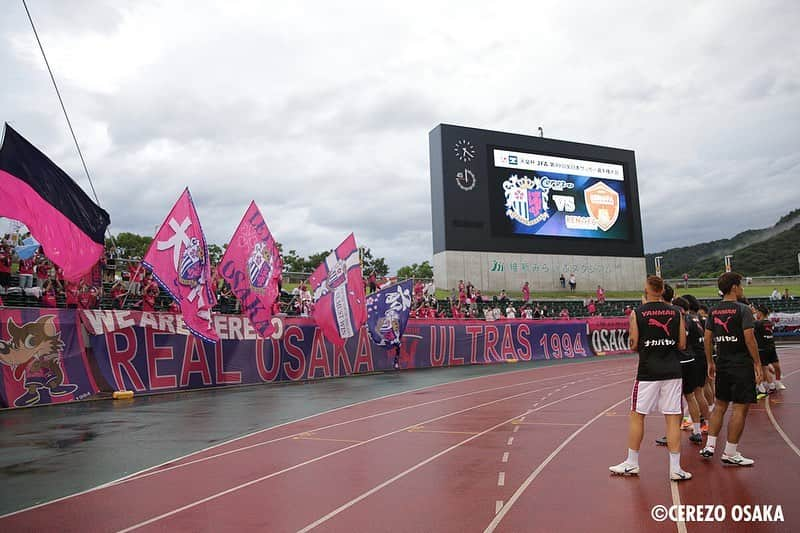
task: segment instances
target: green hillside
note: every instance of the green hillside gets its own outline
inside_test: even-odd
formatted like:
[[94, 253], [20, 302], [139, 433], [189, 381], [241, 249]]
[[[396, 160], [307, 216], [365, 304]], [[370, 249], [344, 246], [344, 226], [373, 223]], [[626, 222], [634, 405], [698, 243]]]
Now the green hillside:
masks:
[[782, 217], [773, 227], [746, 231], [728, 239], [723, 239], [646, 255], [648, 272], [655, 272], [654, 256], [663, 256], [662, 265], [662, 272], [665, 277], [679, 277], [686, 273], [693, 277], [716, 277], [724, 270], [724, 255], [734, 254], [734, 270], [748, 276], [773, 275], [798, 275], [798, 262], [797, 255], [800, 251], [800, 208]]

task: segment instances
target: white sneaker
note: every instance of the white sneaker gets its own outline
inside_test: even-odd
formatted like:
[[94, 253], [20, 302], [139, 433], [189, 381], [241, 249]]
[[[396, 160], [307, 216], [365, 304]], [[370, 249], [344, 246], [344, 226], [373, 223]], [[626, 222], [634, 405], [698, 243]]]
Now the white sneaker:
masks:
[[762, 394], [766, 394], [766, 389], [763, 383], [762, 383], [757, 386], [757, 392], [758, 392]]
[[775, 383], [777, 390], [786, 390], [786, 386], [780, 381], [776, 381]]
[[670, 481], [679, 481], [688, 480], [692, 478], [692, 474], [683, 470], [678, 470], [680, 471], [675, 471], [670, 473]]
[[721, 460], [724, 463], [739, 466], [751, 466], [754, 464], [754, 460], [747, 458], [743, 457], [739, 451], [735, 456], [729, 456], [723, 453]]
[[699, 452], [702, 457], [707, 459], [713, 457], [713, 456], [715, 452], [715, 448], [710, 446], [706, 446]]
[[772, 382], [774, 383], [769, 383], [769, 385], [768, 387], [770, 392], [771, 392], [775, 391], [777, 387], [776, 388], [776, 383]]
[[617, 465], [609, 467], [609, 470], [614, 474], [618, 475], [627, 476], [638, 475], [640, 471], [639, 466], [631, 464], [626, 461]]

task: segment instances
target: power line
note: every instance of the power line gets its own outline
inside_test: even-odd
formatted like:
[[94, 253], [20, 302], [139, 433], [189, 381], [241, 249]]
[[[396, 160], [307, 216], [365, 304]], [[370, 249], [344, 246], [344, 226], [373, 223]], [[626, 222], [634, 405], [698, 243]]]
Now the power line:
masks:
[[78, 153], [79, 157], [88, 180], [96, 202], [99, 207], [100, 203], [87, 166], [76, 136], [65, 106], [55, 78], [46, 55], [30, 12], [27, 5], [26, 0], [22, 0], [23, 5], [43, 58], [59, 101], [61, 107]]

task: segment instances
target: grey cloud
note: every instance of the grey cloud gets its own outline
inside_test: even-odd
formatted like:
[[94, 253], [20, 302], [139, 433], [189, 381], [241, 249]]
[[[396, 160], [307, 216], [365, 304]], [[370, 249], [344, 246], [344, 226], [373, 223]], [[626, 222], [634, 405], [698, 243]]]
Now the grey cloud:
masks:
[[[115, 73], [115, 83], [100, 87], [64, 73], [62, 87], [104, 207], [111, 213], [114, 231], [152, 233], [185, 185], [191, 188], [210, 242], [225, 243], [251, 199], [256, 199], [275, 235], [287, 248], [309, 253], [335, 246], [349, 231], [394, 267], [431, 259], [427, 132], [440, 121], [531, 134], [542, 124], [546, 136], [636, 150], [646, 250], [652, 251], [725, 237], [746, 228], [768, 226], [798, 203], [800, 112], [798, 2], [760, 3], [711, 1], [685, 9], [625, 2], [610, 6], [519, 5], [515, 12], [520, 20], [547, 21], [535, 31], [514, 31], [504, 13], [463, 5], [457, 10], [422, 3], [379, 9], [374, 5], [236, 4], [212, 4], [200, 12], [193, 4], [34, 1], [30, 2], [46, 45], [57, 47], [86, 35], [100, 35], [112, 43], [128, 24], [147, 24], [155, 51], [146, 63]], [[77, 158], [19, 4], [11, 3], [0, 22], [0, 68], [5, 75], [0, 100], [2, 115], [86, 186]], [[108, 65], [108, 57], [87, 50], [81, 66]], [[737, 206], [735, 217], [718, 222], [726, 206], [720, 198]], [[745, 19], [747, 32], [730, 32]]]
[[768, 69], [749, 79], [745, 84], [741, 92], [743, 98], [755, 100], [766, 97], [773, 93], [778, 79], [776, 73]]

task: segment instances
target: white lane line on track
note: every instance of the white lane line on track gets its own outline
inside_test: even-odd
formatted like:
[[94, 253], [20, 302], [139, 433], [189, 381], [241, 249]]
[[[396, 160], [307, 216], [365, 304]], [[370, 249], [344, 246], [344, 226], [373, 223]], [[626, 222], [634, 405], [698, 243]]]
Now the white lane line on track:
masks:
[[[145, 478], [218, 458], [289, 439], [307, 432], [317, 432], [345, 425], [420, 407], [484, 393], [527, 385], [557, 379], [559, 377], [549, 377], [507, 385], [479, 390], [402, 407], [315, 428], [305, 431], [252, 444], [194, 460], [162, 468], [153, 467], [157, 469], [151, 471], [133, 475], [129, 478], [110, 483], [109, 486], [116, 484]], [[592, 372], [585, 372], [577, 375], [592, 374]], [[177, 461], [178, 459], [164, 464]], [[198, 454], [203, 452], [195, 452]]]
[[[144, 471], [96, 488], [93, 490], [141, 479], [194, 465], [229, 455], [242, 452], [259, 447], [290, 439], [307, 432], [316, 432], [395, 413], [420, 407], [484, 393], [527, 385], [557, 379], [559, 377], [549, 377], [480, 390], [402, 407], [336, 423], [276, 438], [237, 448], [216, 454], [163, 468], [155, 467], [149, 471]], [[200, 451], [178, 459], [164, 463], [160, 467], [193, 455], [204, 452]], [[576, 375], [593, 374], [592, 372], [585, 372]], [[423, 388], [407, 392], [415, 392]], [[603, 375], [609, 374], [606, 371]], [[386, 398], [382, 397], [375, 400]]]
[[498, 473], [498, 478], [497, 485], [500, 486], [504, 486], [505, 484], [505, 472], [502, 471]]
[[[520, 416], [519, 415], [501, 422], [438, 453], [398, 474], [365, 492], [300, 530], [296, 533], [305, 533], [318, 526], [378, 491], [442, 456], [461, 446], [470, 442], [492, 431], [509, 423]], [[623, 383], [629, 383], [630, 379], [625, 379], [590, 389], [556, 400], [544, 405], [536, 410], [529, 410], [524, 413], [526, 415], [538, 410], [560, 403], [569, 399]], [[624, 402], [624, 400], [614, 405]]]
[[[800, 451], [789, 438], [778, 424], [771, 411], [769, 397], [765, 398], [765, 407], [767, 414], [775, 429], [784, 440], [795, 452], [800, 457]], [[681, 505], [681, 501], [679, 491], [679, 483], [674, 481], [670, 481], [673, 505]], [[687, 527], [685, 521], [678, 521], [676, 525], [678, 533], [687, 533]], [[794, 374], [800, 372], [800, 369], [787, 373], [784, 377], [788, 377]]]
[[[508, 511], [546, 466], [575, 438], [585, 429], [594, 422], [603, 416], [607, 412], [628, 400], [629, 396], [612, 405], [601, 412], [587, 422], [573, 433], [558, 446], [526, 479], [514, 493], [501, 510], [483, 532], [488, 533], [493, 532]], [[622, 383], [626, 381], [621, 381], [614, 384]]]
[[503, 505], [503, 500], [496, 500], [495, 507], [495, 514], [497, 514], [499, 512]]
[[[1, 519], [100, 490], [122, 483], [160, 473], [186, 465], [193, 464], [201, 460], [162, 469], [161, 467], [220, 447], [292, 424], [371, 402], [435, 388], [475, 380], [521, 373], [539, 371], [549, 368], [556, 368], [553, 366], [530, 368], [477, 376], [405, 390], [341, 406], [244, 434], [180, 456], [126, 475], [91, 488], [11, 512], [0, 516]], [[611, 361], [603, 359], [588, 360], [581, 360], [580, 363], [590, 365], [632, 360], [632, 358], [622, 358]], [[267, 444], [299, 435], [299, 433], [280, 439], [275, 439], [261, 444]], [[217, 458], [228, 453], [208, 457]], [[592, 372], [583, 372], [575, 375], [587, 374]], [[541, 380], [558, 379], [554, 378], [543, 378]], [[238, 450], [248, 449], [253, 446], [249, 446]]]
[[513, 443], [514, 439], [513, 435], [512, 437], [509, 437], [507, 441], [507, 446], [511, 446]]
[[[446, 418], [498, 403], [534, 393], [544, 389], [535, 389], [480, 404], [449, 413], [424, 421], [419, 422], [369, 439], [328, 453], [252, 480], [211, 495], [141, 522], [119, 531], [119, 533], [125, 533], [150, 524], [247, 487], [279, 475], [339, 454], [365, 445], [387, 437], [407, 431], [411, 428], [431, 423]], [[473, 439], [510, 422], [514, 417], [483, 432], [477, 434], [462, 442], [468, 442]], [[557, 401], [541, 407], [540, 409], [559, 402]], [[612, 384], [630, 381], [626, 379]], [[598, 389], [591, 389], [581, 394]], [[599, 388], [607, 387], [611, 385], [605, 385]], [[530, 409], [525, 414], [531, 413]]]
[[[777, 432], [791, 449], [800, 457], [800, 448], [796, 445], [794, 443], [784, 431], [778, 423], [772, 412], [770, 405], [770, 399], [768, 396], [765, 400], [765, 406], [768, 417]], [[800, 369], [788, 373], [783, 377], [787, 378], [794, 374], [800, 372]]]
[[504, 453], [501, 460], [502, 463], [507, 463], [509, 458], [509, 452], [504, 452]]
[[[681, 506], [681, 501], [677, 481], [669, 481], [671, 490], [672, 502], [674, 506]], [[687, 533], [687, 529], [686, 524], [684, 520], [680, 520], [676, 522], [676, 526], [678, 533]]]
[[518, 432], [518, 431], [520, 427], [519, 425], [516, 425], [512, 431], [514, 433]]

